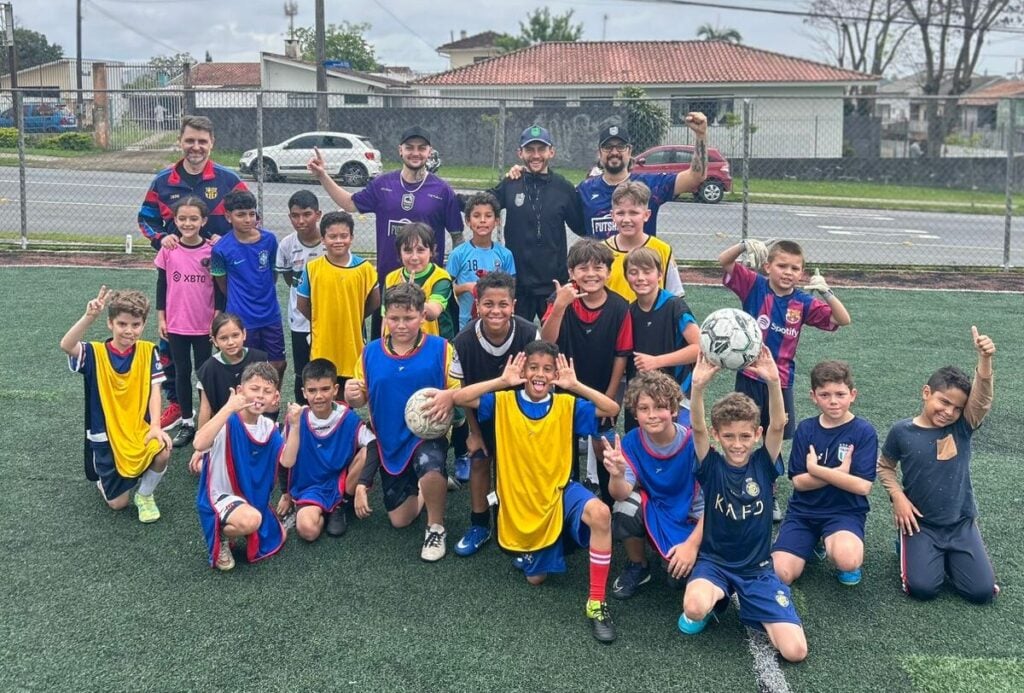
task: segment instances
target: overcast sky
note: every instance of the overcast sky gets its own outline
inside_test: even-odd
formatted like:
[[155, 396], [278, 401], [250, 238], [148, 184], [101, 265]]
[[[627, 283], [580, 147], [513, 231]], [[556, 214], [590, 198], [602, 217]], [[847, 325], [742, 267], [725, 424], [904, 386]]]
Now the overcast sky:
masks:
[[[83, 57], [144, 62], [153, 56], [187, 51], [201, 61], [208, 50], [216, 61], [257, 61], [261, 50], [281, 52], [288, 24], [283, 12], [284, 0], [83, 0]], [[793, 8], [804, 3], [790, 0], [719, 0], [717, 9], [624, 0], [578, 0], [546, 3], [555, 15], [573, 9], [575, 21], [584, 23], [584, 39], [657, 40], [695, 39], [695, 29], [704, 22], [739, 29], [747, 45], [805, 58], [828, 61], [811, 30], [798, 18], [727, 9], [731, 5]], [[464, 30], [471, 34], [489, 30], [518, 34], [518, 22], [542, 2], [481, 2], [477, 0], [365, 0], [359, 3], [326, 0], [326, 22], [371, 23], [368, 35], [380, 62], [391, 65], [406, 65], [424, 73], [444, 70], [448, 64], [435, 50]], [[17, 25], [44, 33], [50, 41], [62, 45], [66, 56], [75, 56], [75, 0], [13, 0]], [[992, 34], [984, 50], [979, 73], [1008, 74], [1019, 68], [1024, 54], [1024, 34]], [[295, 26], [313, 26], [315, 0], [296, 0], [299, 10]]]

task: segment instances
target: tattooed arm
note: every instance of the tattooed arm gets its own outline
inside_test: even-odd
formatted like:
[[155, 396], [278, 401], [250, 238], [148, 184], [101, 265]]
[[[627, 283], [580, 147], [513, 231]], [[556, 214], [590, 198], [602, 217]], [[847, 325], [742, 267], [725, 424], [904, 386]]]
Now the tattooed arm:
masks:
[[686, 192], [695, 192], [707, 175], [707, 146], [706, 142], [707, 124], [707, 119], [703, 113], [697, 112], [687, 113], [685, 120], [686, 125], [694, 132], [696, 138], [693, 156], [688, 170], [680, 172], [676, 178], [674, 192], [676, 196]]

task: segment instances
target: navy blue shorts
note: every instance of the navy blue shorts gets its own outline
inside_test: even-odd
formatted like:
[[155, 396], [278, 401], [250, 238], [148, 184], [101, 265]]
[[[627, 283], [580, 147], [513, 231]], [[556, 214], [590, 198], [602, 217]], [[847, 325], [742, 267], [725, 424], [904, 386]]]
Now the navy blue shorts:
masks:
[[442, 476], [447, 477], [446, 462], [448, 451], [448, 439], [443, 437], [438, 439], [424, 440], [415, 450], [412, 458], [403, 471], [397, 475], [390, 475], [382, 465], [380, 471], [382, 482], [382, 492], [385, 509], [389, 512], [398, 508], [409, 498], [419, 494], [419, 479], [431, 471], [438, 471]]
[[112, 449], [108, 442], [89, 442], [92, 455], [92, 464], [99, 481], [100, 488], [105, 500], [112, 501], [118, 497], [132, 490], [138, 482], [138, 478], [128, 478], [120, 475], [115, 464]]
[[843, 514], [827, 518], [816, 519], [796, 518], [787, 513], [779, 529], [772, 551], [784, 551], [807, 561], [812, 557], [818, 541], [840, 531], [848, 531], [853, 533], [863, 542], [866, 516], [859, 514]]
[[285, 344], [283, 326], [279, 323], [257, 328], [247, 329], [244, 345], [248, 348], [253, 348], [261, 350], [267, 353], [268, 361], [285, 361]]
[[[749, 396], [759, 407], [761, 418], [760, 425], [767, 431], [769, 424], [769, 398], [767, 384], [744, 376], [741, 371], [736, 374], [735, 391]], [[782, 388], [785, 411], [788, 418], [784, 432], [784, 440], [792, 439], [797, 422], [792, 387]]]
[[524, 572], [528, 577], [553, 573], [561, 573], [566, 571], [565, 555], [577, 547], [590, 547], [590, 528], [583, 520], [584, 511], [586, 504], [597, 497], [578, 482], [570, 481], [563, 491], [563, 527], [561, 537], [553, 545], [541, 550], [525, 555]]
[[771, 568], [751, 576], [743, 576], [735, 574], [708, 560], [699, 557], [688, 579], [688, 585], [697, 579], [707, 580], [721, 589], [728, 598], [735, 592], [739, 601], [739, 618], [744, 624], [761, 630], [764, 623], [789, 623], [800, 625], [801, 621], [792, 602], [790, 588], [782, 582]]

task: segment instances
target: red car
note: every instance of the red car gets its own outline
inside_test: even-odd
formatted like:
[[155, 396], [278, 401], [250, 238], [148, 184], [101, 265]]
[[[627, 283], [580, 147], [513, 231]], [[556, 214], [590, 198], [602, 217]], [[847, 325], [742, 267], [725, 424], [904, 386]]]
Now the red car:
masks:
[[[630, 172], [661, 173], [677, 173], [689, 169], [694, 150], [693, 145], [664, 145], [651, 148], [633, 157], [633, 166]], [[708, 176], [694, 194], [695, 198], [707, 203], [718, 203], [732, 188], [732, 179], [728, 162], [716, 148], [708, 148]]]

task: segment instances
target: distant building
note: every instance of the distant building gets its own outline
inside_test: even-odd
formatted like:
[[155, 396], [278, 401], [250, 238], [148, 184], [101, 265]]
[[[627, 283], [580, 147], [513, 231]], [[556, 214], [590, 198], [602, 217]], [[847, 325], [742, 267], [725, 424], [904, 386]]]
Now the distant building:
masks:
[[496, 44], [496, 40], [502, 35], [493, 31], [488, 31], [469, 36], [463, 29], [459, 40], [454, 40], [437, 48], [439, 54], [449, 59], [449, 69], [453, 69], [483, 61], [501, 55], [501, 50]]

